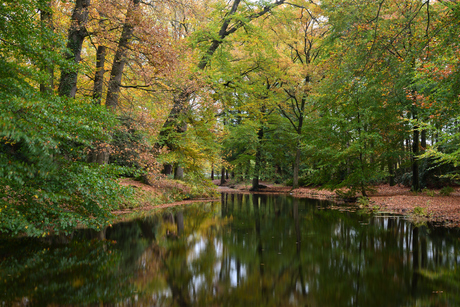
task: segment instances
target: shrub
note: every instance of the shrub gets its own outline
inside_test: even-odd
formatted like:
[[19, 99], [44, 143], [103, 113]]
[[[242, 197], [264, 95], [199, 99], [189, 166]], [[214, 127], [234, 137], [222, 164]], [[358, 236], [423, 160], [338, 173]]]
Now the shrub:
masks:
[[358, 198], [357, 202], [360, 207], [368, 207], [370, 203], [369, 198], [361, 196], [359, 197]]
[[455, 191], [454, 188], [453, 188], [449, 186], [445, 187], [444, 187], [440, 190], [440, 194], [444, 196], [448, 196]]
[[412, 214], [413, 214], [417, 216], [427, 216], [428, 214], [426, 208], [420, 207], [419, 208], [418, 206], [413, 209]]

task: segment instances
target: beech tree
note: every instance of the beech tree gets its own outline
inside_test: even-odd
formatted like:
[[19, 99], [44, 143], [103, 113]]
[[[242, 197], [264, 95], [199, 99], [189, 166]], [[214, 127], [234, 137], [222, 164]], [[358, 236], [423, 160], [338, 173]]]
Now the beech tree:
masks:
[[315, 85], [319, 82], [322, 77], [318, 63], [316, 63], [321, 51], [321, 40], [327, 31], [327, 24], [322, 20], [321, 11], [319, 6], [315, 4], [303, 3], [303, 6], [297, 5], [287, 7], [278, 14], [278, 18], [269, 26], [275, 35], [274, 39], [279, 39], [277, 48], [280, 53], [280, 65], [284, 66], [283, 69], [285, 73], [280, 82], [281, 84], [280, 88], [286, 94], [286, 99], [278, 104], [279, 110], [284, 118], [287, 119], [295, 133], [296, 144], [294, 165], [293, 170], [293, 188], [299, 187], [299, 172], [301, 160], [302, 135], [305, 123], [312, 114], [316, 112], [313, 95]]
[[2, 141], [0, 147], [0, 231], [11, 235], [24, 234], [35, 236], [44, 236], [51, 233], [68, 232], [80, 224], [97, 230], [111, 223], [110, 210], [117, 207], [125, 190], [113, 179], [120, 172], [112, 167], [104, 167], [92, 166], [84, 162], [86, 154], [85, 148], [94, 142], [108, 140], [107, 130], [115, 124], [115, 118], [101, 108], [84, 99], [72, 99], [55, 95], [51, 90], [40, 91], [40, 84], [47, 85], [52, 75], [49, 70], [42, 67], [70, 67], [75, 65], [74, 58], [68, 59], [63, 56], [63, 51], [68, 50], [52, 27], [44, 26], [37, 12], [37, 8], [47, 10], [45, 1], [27, 1], [6, 2], [0, 6], [0, 26], [2, 33], [0, 48], [0, 135]]
[[[212, 29], [211, 35], [208, 34], [204, 37], [199, 38], [200, 42], [199, 47], [201, 47], [203, 52], [196, 66], [197, 70], [204, 70], [209, 64], [216, 50], [221, 46], [225, 39], [252, 21], [268, 13], [274, 8], [284, 3], [284, 0], [280, 0], [260, 6], [252, 4], [243, 7], [240, 0], [234, 0], [228, 8], [224, 6], [225, 10], [222, 10], [223, 16], [216, 29]], [[168, 135], [169, 131], [173, 130], [177, 132], [185, 131], [185, 127], [184, 122], [180, 123], [180, 115], [186, 112], [188, 103], [195, 89], [188, 87], [179, 90], [175, 95], [173, 99], [174, 103], [166, 121], [160, 134], [160, 140], [168, 139]], [[165, 142], [166, 146], [170, 147], [171, 143]], [[215, 27], [216, 25], [211, 25]]]

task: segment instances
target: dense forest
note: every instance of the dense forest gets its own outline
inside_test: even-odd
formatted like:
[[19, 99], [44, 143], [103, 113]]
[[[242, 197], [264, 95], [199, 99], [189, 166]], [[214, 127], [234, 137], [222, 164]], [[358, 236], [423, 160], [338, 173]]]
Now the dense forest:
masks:
[[35, 236], [70, 230], [78, 224], [97, 229], [111, 223], [111, 212], [130, 196], [130, 190], [119, 186], [117, 179], [123, 176], [134, 177], [151, 184], [166, 176], [206, 189], [214, 172], [242, 181], [251, 181], [255, 190], [261, 179], [293, 185], [313, 185], [331, 189], [347, 188], [350, 194], [366, 194], [377, 183], [404, 184], [418, 190], [455, 183], [459, 176], [460, 100], [460, 5], [457, 1], [403, 0], [343, 0], [260, 0], [256, 1], [226, 0], [108, 0], [5, 0], [0, 7], [0, 230], [11, 234], [24, 233]]

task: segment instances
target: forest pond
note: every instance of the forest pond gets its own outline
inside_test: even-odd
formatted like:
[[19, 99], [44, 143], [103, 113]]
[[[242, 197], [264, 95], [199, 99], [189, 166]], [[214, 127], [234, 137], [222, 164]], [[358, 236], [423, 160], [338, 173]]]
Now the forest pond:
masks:
[[416, 227], [402, 217], [383, 215], [377, 216], [327, 209], [330, 203], [324, 201], [293, 198], [289, 196], [222, 194], [221, 202], [202, 203], [168, 208], [133, 220], [118, 223], [98, 233], [87, 230], [79, 230], [69, 237], [64, 236], [40, 239], [0, 240], [0, 305], [5, 306], [56, 306], [60, 305], [153, 306], [460, 306], [460, 273], [457, 268], [460, 258], [460, 239], [458, 229]]

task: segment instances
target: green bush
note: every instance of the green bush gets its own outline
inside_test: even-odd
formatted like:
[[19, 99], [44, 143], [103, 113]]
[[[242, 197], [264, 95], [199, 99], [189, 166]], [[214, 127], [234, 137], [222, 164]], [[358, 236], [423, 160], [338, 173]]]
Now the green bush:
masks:
[[364, 207], [368, 207], [370, 204], [369, 198], [361, 196], [360, 198], [359, 196], [357, 202], [359, 206]]
[[453, 188], [449, 186], [445, 187], [444, 187], [440, 190], [440, 194], [444, 196], [448, 196], [455, 191], [454, 188]]
[[416, 216], [427, 216], [428, 214], [426, 208], [420, 207], [419, 208], [418, 206], [413, 209], [412, 214]]

